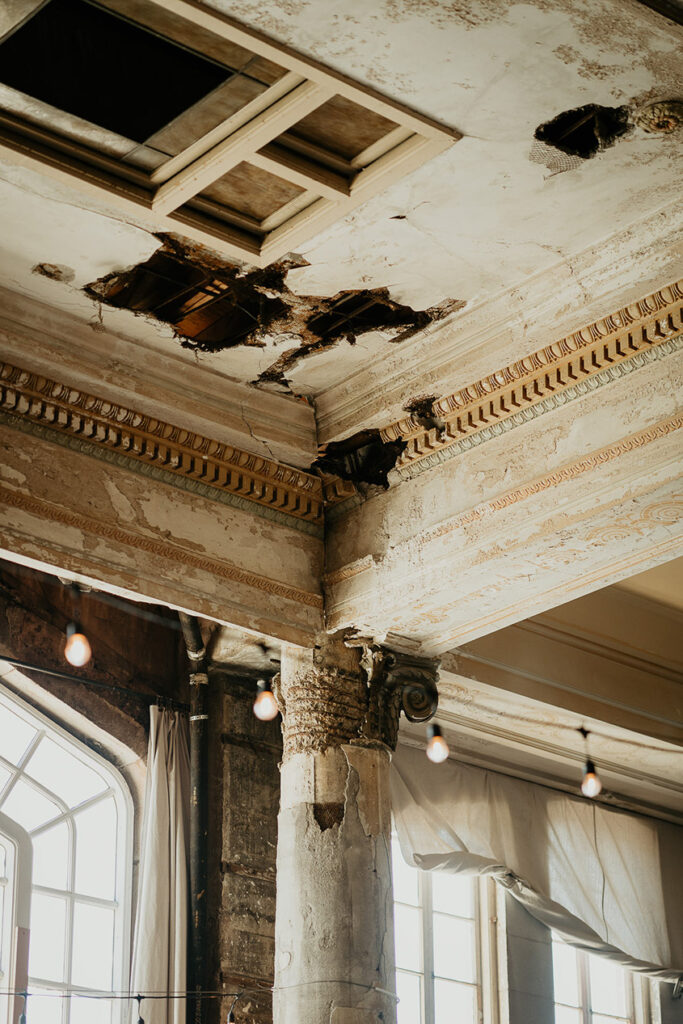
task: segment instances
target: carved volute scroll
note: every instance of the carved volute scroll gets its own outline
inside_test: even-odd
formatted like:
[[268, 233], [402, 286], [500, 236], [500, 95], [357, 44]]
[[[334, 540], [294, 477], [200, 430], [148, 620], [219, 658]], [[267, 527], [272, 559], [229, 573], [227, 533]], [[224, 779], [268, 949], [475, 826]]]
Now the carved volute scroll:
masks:
[[363, 651], [362, 664], [366, 672], [368, 681], [368, 709], [361, 731], [359, 742], [365, 745], [381, 744], [394, 751], [396, 747], [401, 711], [410, 722], [426, 722], [435, 715], [438, 704], [437, 682], [439, 671], [439, 661], [391, 651], [368, 642], [362, 643]]

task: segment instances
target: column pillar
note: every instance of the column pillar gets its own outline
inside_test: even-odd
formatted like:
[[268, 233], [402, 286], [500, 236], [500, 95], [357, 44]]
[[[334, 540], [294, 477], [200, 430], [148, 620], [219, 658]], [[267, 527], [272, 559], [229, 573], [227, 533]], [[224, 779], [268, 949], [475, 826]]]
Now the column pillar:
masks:
[[364, 670], [359, 649], [346, 647], [340, 639], [324, 636], [312, 651], [284, 646], [278, 695], [283, 717], [283, 759], [281, 767], [281, 797], [278, 831], [274, 1024], [396, 1024], [390, 839], [390, 803], [388, 773], [391, 748], [395, 744], [402, 689], [373, 674], [372, 655]]

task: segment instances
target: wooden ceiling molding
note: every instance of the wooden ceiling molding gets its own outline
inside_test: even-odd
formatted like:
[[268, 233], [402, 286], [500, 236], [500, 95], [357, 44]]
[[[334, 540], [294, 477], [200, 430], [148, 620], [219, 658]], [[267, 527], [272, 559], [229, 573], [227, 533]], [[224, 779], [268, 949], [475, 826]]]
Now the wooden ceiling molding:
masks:
[[587, 387], [596, 387], [637, 367], [655, 350], [662, 355], [675, 348], [683, 333], [683, 280], [679, 280], [473, 383], [459, 391], [432, 402], [432, 415], [435, 425], [428, 429], [414, 414], [381, 429], [381, 437], [384, 442], [404, 441], [405, 446], [395, 467], [403, 476], [410, 476], [528, 419], [557, 406], [584, 392]]
[[385, 188], [446, 149], [461, 137], [459, 133], [276, 43], [257, 32], [193, 0], [103, 0], [95, 6], [105, 14], [193, 52], [225, 68], [225, 81], [143, 142], [127, 139], [72, 112], [55, 110], [20, 90], [3, 85], [0, 106], [0, 157], [30, 167], [78, 186], [81, 191], [163, 231], [180, 233], [232, 259], [263, 267], [284, 256]]

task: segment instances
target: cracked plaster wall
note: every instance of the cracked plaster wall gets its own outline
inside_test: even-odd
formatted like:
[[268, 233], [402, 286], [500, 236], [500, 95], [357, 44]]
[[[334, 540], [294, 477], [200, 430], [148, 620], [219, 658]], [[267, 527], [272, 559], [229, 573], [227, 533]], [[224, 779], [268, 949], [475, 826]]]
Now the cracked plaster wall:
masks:
[[319, 582], [321, 569], [322, 543], [315, 538], [246, 510], [227, 506], [44, 440], [0, 424], [0, 479], [4, 493], [0, 521], [0, 546], [20, 558], [62, 568], [119, 589], [249, 629], [304, 643], [320, 628]]
[[318, 647], [305, 651], [284, 645], [278, 698], [283, 708], [284, 756], [281, 768], [281, 795], [278, 831], [275, 992], [275, 1020], [281, 1024], [389, 1024], [396, 1021], [393, 991], [393, 916], [390, 849], [389, 751], [354, 745], [364, 715], [362, 696], [365, 690], [357, 649], [348, 649], [339, 641], [321, 639]]
[[[456, 456], [384, 493], [379, 493], [329, 524], [327, 548], [327, 625], [334, 630], [354, 626], [379, 636], [391, 632], [396, 642], [455, 645], [618, 579], [676, 555], [680, 549], [680, 431], [674, 429], [638, 448], [619, 448], [631, 434], [647, 433], [680, 410], [683, 365], [680, 350], [519, 427]], [[614, 453], [593, 464], [591, 454], [616, 445]]]

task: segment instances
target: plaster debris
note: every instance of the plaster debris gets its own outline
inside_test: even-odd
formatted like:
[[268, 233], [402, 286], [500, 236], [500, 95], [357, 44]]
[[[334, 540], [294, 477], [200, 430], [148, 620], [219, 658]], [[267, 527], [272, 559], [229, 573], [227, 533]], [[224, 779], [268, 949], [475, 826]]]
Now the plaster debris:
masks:
[[539, 126], [535, 132], [535, 139], [555, 148], [568, 155], [587, 159], [609, 147], [630, 130], [628, 106], [608, 107], [593, 104], [588, 105], [562, 112], [550, 121]]
[[70, 283], [74, 278], [75, 274], [73, 269], [65, 265], [46, 263], [39, 263], [32, 268], [32, 273], [40, 275], [53, 280], [65, 283]]
[[404, 407], [406, 412], [410, 413], [415, 420], [423, 427], [427, 430], [435, 429], [439, 431], [443, 431], [446, 424], [442, 417], [438, 416], [434, 410], [434, 404], [437, 400], [437, 396], [424, 396], [413, 399]]

